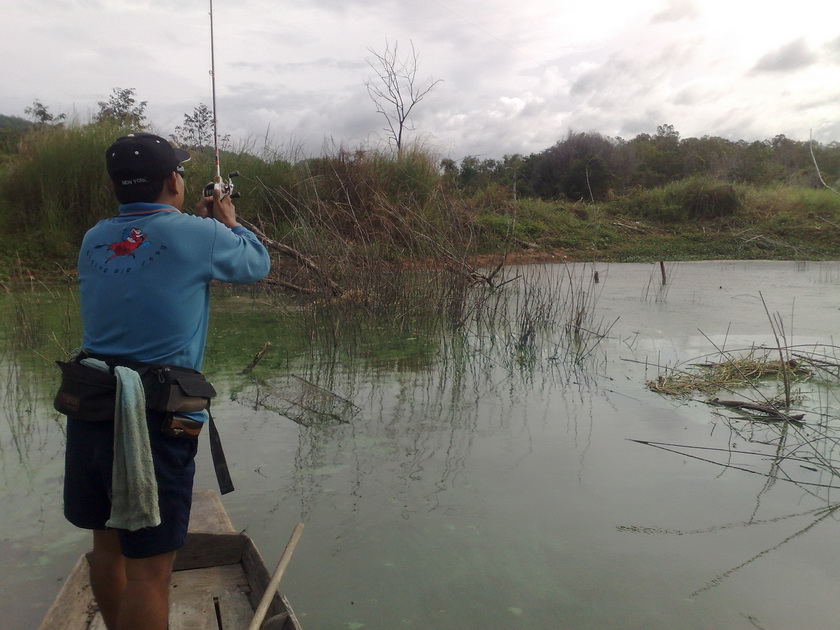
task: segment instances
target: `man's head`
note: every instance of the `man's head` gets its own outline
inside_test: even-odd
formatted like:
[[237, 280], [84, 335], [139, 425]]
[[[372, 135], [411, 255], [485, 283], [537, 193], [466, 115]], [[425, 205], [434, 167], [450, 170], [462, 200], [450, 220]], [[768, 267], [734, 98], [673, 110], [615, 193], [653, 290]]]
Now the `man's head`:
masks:
[[178, 170], [181, 163], [191, 159], [186, 151], [174, 148], [164, 139], [152, 134], [139, 132], [118, 138], [106, 151], [106, 163], [108, 172], [113, 184], [116, 195], [120, 203], [149, 202], [157, 201], [163, 189], [164, 181], [174, 172], [183, 172]]

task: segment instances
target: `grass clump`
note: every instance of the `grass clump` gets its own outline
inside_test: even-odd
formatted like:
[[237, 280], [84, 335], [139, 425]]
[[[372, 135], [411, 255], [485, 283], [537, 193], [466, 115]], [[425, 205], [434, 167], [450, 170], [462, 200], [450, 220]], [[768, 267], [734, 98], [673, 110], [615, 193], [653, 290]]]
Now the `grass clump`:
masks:
[[693, 177], [659, 187], [632, 193], [615, 201], [612, 205], [623, 214], [659, 223], [670, 224], [698, 220], [703, 221], [731, 217], [739, 213], [743, 208], [742, 194], [735, 186], [705, 177]]
[[771, 358], [771, 351], [750, 350], [744, 357], [732, 357], [724, 361], [695, 363], [687, 370], [672, 370], [668, 373], [646, 383], [648, 389], [664, 395], [679, 397], [688, 397], [696, 393], [712, 395], [722, 390], [731, 391], [753, 386], [760, 380], [772, 378], [782, 378], [785, 373], [802, 379], [810, 377], [813, 373], [805, 364], [794, 360], [784, 361]]

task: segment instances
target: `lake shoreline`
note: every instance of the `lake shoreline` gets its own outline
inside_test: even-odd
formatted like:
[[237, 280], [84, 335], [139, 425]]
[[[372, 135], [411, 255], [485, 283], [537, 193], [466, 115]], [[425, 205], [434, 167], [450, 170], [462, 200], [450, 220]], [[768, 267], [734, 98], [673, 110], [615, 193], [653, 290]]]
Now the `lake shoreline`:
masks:
[[[603, 264], [632, 262], [636, 263], [724, 261], [754, 261], [827, 262], [840, 260], [840, 238], [835, 252], [822, 250], [814, 256], [779, 256], [777, 252], [765, 252], [768, 256], [738, 255], [738, 250], [714, 255], [701, 256], [697, 251], [687, 252], [685, 256], [676, 256], [665, 248], [659, 252], [651, 252], [649, 248], [634, 250], [632, 246], [619, 248], [608, 248], [597, 250], [584, 250], [572, 248], [545, 248], [533, 246], [475, 254], [465, 258], [463, 263], [476, 269], [494, 268], [500, 265], [531, 265], [565, 263], [594, 263]], [[19, 256], [3, 278], [0, 274], [0, 286], [8, 290], [29, 283], [56, 283], [76, 281], [75, 260], [48, 261], [38, 260], [26, 260]], [[290, 258], [272, 253], [272, 268], [270, 276], [255, 286], [270, 287], [276, 286], [282, 275], [297, 268], [298, 264]], [[405, 268], [418, 269], [438, 269], [449, 264], [445, 259], [406, 259], [401, 262]]]

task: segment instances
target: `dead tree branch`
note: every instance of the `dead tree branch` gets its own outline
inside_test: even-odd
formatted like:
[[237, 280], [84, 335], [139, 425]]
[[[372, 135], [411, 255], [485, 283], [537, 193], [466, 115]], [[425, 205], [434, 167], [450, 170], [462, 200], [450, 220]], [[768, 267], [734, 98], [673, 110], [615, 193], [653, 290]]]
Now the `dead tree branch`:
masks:
[[388, 133], [389, 141], [393, 142], [399, 152], [403, 145], [403, 135], [406, 130], [414, 130], [408, 124], [408, 119], [414, 108], [442, 79], [433, 80], [425, 87], [418, 86], [416, 79], [418, 55], [411, 41], [411, 53], [403, 61], [397, 58], [398, 42], [394, 42], [393, 49], [386, 40], [385, 51], [381, 53], [368, 49], [375, 56], [374, 60], [367, 59], [368, 64], [376, 74], [377, 80], [368, 79], [365, 83], [369, 95], [376, 107], [377, 112], [385, 118], [387, 126], [384, 130]]
[[[266, 235], [258, 228], [253, 224], [243, 219], [238, 217], [238, 222], [251, 231], [268, 247], [287, 257], [291, 258], [314, 273], [330, 290], [334, 296], [341, 295], [344, 291], [310, 258], [293, 248], [272, 239]], [[306, 290], [287, 283], [282, 284], [301, 292], [308, 292]]]
[[813, 150], [813, 142], [811, 133], [809, 133], [809, 147], [811, 156], [819, 179], [823, 186], [834, 193], [840, 195], [840, 193], [825, 182], [823, 178]]

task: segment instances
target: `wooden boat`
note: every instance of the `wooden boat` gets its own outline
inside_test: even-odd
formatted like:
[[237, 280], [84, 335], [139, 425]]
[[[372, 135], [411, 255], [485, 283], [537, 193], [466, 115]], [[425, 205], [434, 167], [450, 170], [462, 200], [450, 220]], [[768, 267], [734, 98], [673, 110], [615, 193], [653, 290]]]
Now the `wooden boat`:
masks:
[[[216, 492], [208, 490], [194, 492], [188, 540], [184, 548], [178, 552], [170, 587], [170, 630], [247, 630], [272, 577], [253, 542], [247, 535], [235, 531]], [[82, 555], [40, 625], [38, 630], [106, 630], [90, 589], [87, 556]], [[265, 630], [302, 630], [287, 600], [275, 589], [262, 626]]]

